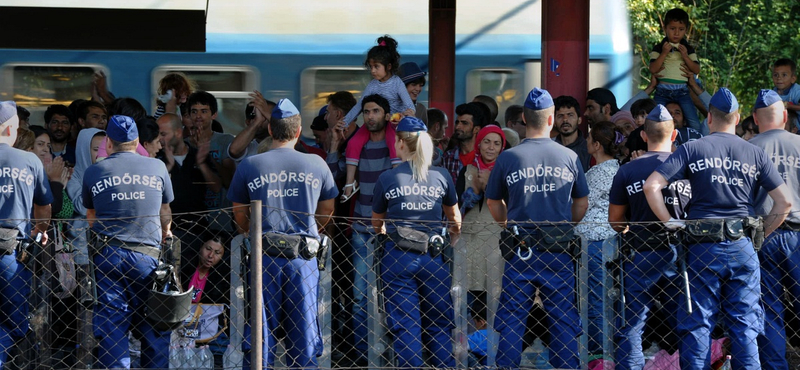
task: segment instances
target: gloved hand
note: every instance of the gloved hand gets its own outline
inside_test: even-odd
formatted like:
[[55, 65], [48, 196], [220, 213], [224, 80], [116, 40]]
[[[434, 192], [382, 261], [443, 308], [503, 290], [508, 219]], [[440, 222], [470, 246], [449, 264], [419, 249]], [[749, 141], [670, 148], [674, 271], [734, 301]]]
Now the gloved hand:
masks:
[[462, 217], [469, 210], [479, 203], [482, 199], [482, 195], [476, 194], [470, 186], [462, 195], [462, 205], [460, 209]]
[[674, 231], [685, 228], [685, 222], [686, 221], [673, 218], [670, 218], [670, 220], [664, 223], [665, 228], [666, 228], [671, 231]]

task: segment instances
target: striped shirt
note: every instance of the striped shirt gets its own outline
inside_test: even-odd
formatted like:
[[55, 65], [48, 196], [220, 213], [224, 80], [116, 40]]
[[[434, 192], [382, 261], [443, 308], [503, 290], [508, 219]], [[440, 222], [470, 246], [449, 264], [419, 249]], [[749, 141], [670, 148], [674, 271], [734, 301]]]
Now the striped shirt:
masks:
[[393, 76], [385, 82], [381, 82], [375, 79], [371, 80], [364, 90], [356, 105], [348, 112], [343, 121], [348, 124], [354, 122], [363, 109], [362, 104], [363, 97], [375, 94], [377, 94], [387, 99], [390, 105], [390, 111], [385, 113], [401, 113], [409, 109], [415, 112], [415, 106], [410, 97], [403, 81], [397, 76]]
[[389, 156], [389, 150], [384, 139], [377, 141], [368, 141], [361, 151], [361, 159], [358, 166], [358, 180], [360, 189], [358, 194], [356, 194], [356, 202], [354, 210], [354, 217], [368, 219], [361, 222], [354, 222], [352, 226], [355, 231], [362, 232], [366, 232], [371, 226], [369, 219], [372, 215], [373, 196], [375, 185], [381, 173], [392, 168]]

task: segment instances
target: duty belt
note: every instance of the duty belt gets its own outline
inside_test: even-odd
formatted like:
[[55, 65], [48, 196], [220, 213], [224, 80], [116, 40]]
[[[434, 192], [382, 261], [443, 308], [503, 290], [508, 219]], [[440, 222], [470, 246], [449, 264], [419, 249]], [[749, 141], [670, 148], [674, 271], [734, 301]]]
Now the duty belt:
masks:
[[798, 232], [796, 231], [800, 231], [800, 223], [797, 223], [788, 221], [784, 221], [778, 228], [784, 230], [793, 231]]
[[158, 260], [161, 253], [159, 248], [150, 246], [142, 245], [132, 245], [120, 240], [106, 236], [98, 234], [98, 240], [101, 244], [101, 246], [110, 246], [117, 247], [144, 254]]

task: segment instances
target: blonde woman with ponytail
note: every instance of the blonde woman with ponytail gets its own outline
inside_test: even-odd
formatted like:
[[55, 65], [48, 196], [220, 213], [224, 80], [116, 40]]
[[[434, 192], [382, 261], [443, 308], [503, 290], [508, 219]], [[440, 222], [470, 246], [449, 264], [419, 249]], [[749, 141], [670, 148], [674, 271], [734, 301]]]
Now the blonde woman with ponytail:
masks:
[[[461, 217], [457, 203], [457, 196], [451, 176], [443, 168], [431, 167], [433, 144], [424, 124], [420, 119], [412, 116], [401, 119], [396, 129], [395, 150], [402, 163], [398, 166], [381, 174], [375, 186], [372, 224], [377, 233], [389, 236], [383, 245], [383, 252], [380, 262], [380, 274], [384, 287], [383, 291], [390, 330], [394, 333], [395, 368], [423, 368], [423, 347], [430, 353], [429, 366], [436, 368], [455, 368], [451, 332], [454, 327], [454, 307], [450, 296], [451, 278], [449, 265], [445, 258], [448, 246], [447, 229], [454, 244], [460, 232]], [[445, 224], [442, 215], [449, 221]]]

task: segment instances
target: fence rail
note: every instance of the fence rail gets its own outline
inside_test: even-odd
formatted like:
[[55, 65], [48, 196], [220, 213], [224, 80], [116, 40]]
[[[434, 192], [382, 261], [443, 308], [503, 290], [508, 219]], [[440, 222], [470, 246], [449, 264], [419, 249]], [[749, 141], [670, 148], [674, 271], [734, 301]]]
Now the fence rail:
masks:
[[[688, 232], [672, 233], [651, 224], [632, 225], [633, 232], [596, 241], [581, 238], [571, 242], [574, 249], [557, 249], [558, 241], [570, 240], [562, 235], [550, 235], [553, 225], [518, 224], [519, 236], [501, 235], [496, 223], [465, 223], [458, 238], [440, 253], [416, 251], [400, 244], [397, 234], [385, 242], [370, 237], [366, 250], [366, 323], [354, 319], [358, 298], [353, 223], [367, 224], [370, 220], [337, 218], [324, 231], [333, 241], [332, 249], [321, 255], [319, 275], [309, 275], [318, 285], [315, 305], [321, 344], [314, 356], [320, 368], [393, 368], [407, 357], [419, 357], [426, 367], [434, 367], [439, 357], [451, 355], [456, 367], [493, 367], [517, 354], [508, 354], [509, 332], [521, 339], [516, 345], [521, 367], [546, 369], [566, 362], [569, 356], [576, 356], [582, 369], [595, 359], [619, 360], [621, 352], [639, 354], [649, 361], [664, 360], [679, 348], [681, 320], [698, 307], [692, 304], [691, 293], [699, 293], [698, 287], [688, 285], [692, 274], [702, 273], [701, 261], [711, 264], [719, 262], [714, 255], [707, 256], [694, 244], [711, 240], [692, 238]], [[270, 281], [277, 257], [251, 258], [270, 248], [261, 245], [261, 204], [252, 204], [250, 238], [231, 233], [232, 228], [212, 228], [214, 216], [230, 218], [231, 209], [212, 213], [175, 215], [174, 234], [182, 241], [177, 266], [183, 290], [205, 273], [201, 303], [191, 306], [184, 326], [171, 333], [168, 351], [159, 351], [169, 357], [169, 368], [241, 369], [244, 356], [251, 356], [251, 364], [266, 357], [275, 369], [295, 364], [292, 335], [307, 329], [289, 326], [297, 323], [290, 312], [293, 292], [287, 290], [279, 313], [257, 298], [262, 287], [285, 286], [285, 281]], [[109, 354], [97, 325], [116, 327], [119, 322], [98, 323], [98, 317], [107, 317], [108, 302], [93, 296], [93, 283], [104, 286], [96, 270], [102, 262], [87, 244], [85, 220], [53, 220], [50, 241], [28, 268], [32, 272], [30, 292], [20, 289], [31, 320], [6, 319], [16, 335], [5, 369], [98, 369], [97, 358]], [[141, 367], [148, 357], [147, 333], [142, 332], [143, 317], [133, 315], [116, 350], [123, 348], [132, 368]], [[731, 321], [720, 318], [713, 327], [712, 363], [731, 353], [727, 339]], [[248, 321], [267, 332], [267, 351], [241, 351]], [[354, 328], [359, 325], [367, 327], [367, 351], [354, 348]], [[123, 311], [137, 312], [143, 303], [131, 289], [122, 292], [128, 299]], [[444, 328], [449, 346], [437, 347], [433, 328]], [[792, 310], [800, 307], [792, 294], [780, 296]], [[207, 245], [216, 241], [224, 248], [217, 264], [211, 255], [219, 251]], [[390, 229], [402, 226], [429, 226], [389, 220]], [[131, 273], [121, 263], [116, 272], [121, 279]], [[429, 264], [438, 260], [446, 270], [442, 274]], [[572, 331], [580, 335], [574, 343], [562, 333]], [[109, 238], [103, 248], [124, 248]], [[418, 319], [420, 334], [405, 325]], [[739, 261], [759, 267], [758, 255], [752, 254], [753, 261]], [[743, 292], [760, 297], [761, 291]], [[261, 349], [255, 339], [250, 347]], [[796, 336], [788, 324], [790, 339]], [[431, 228], [427, 235], [439, 233]]]

